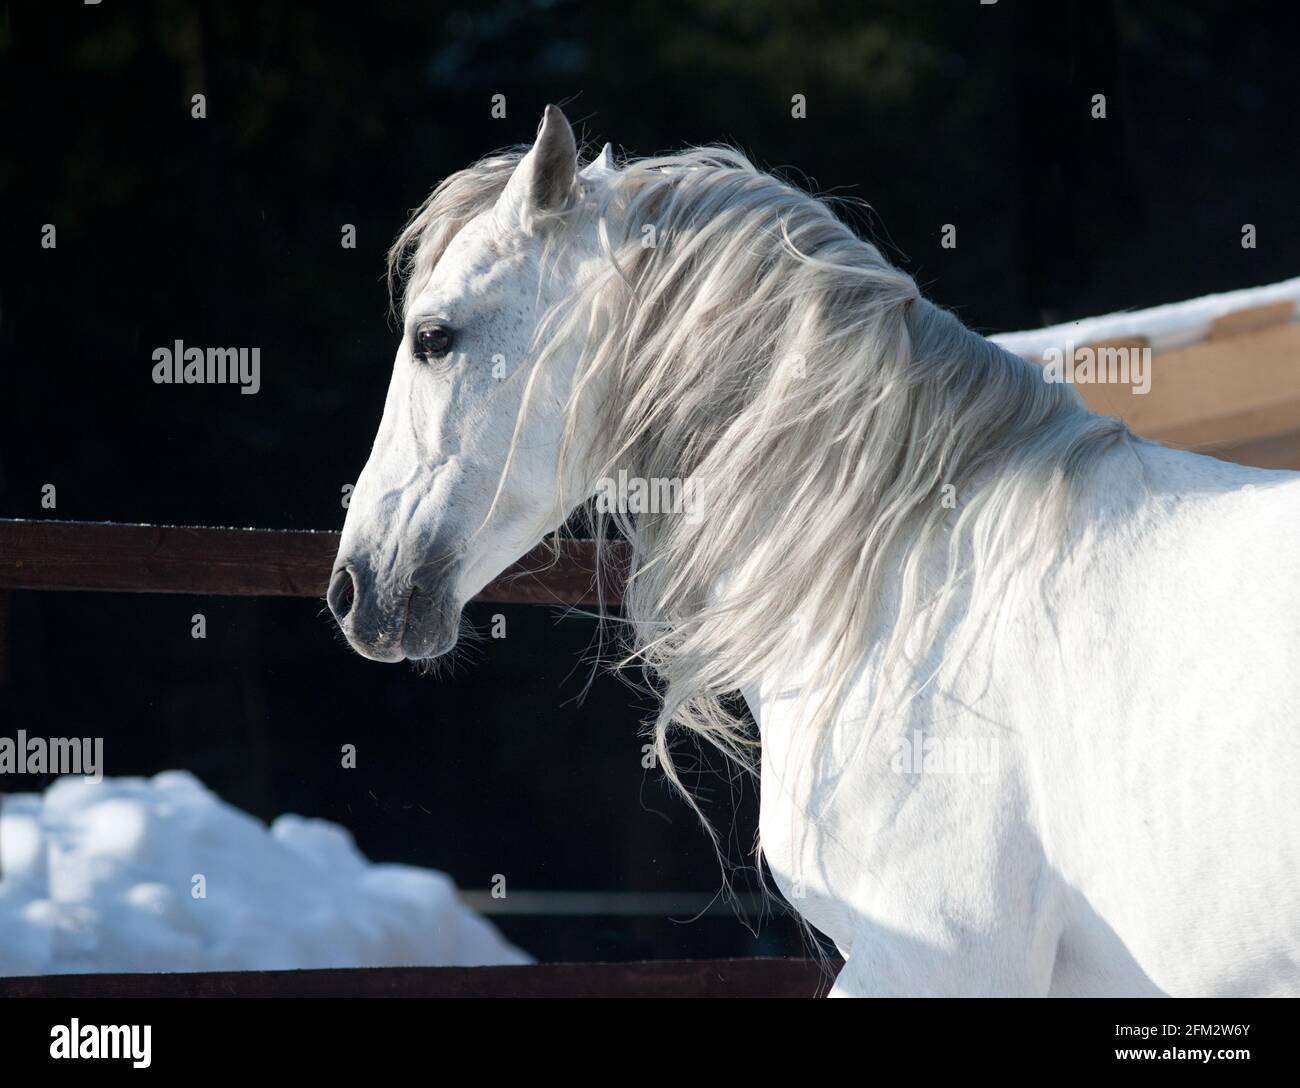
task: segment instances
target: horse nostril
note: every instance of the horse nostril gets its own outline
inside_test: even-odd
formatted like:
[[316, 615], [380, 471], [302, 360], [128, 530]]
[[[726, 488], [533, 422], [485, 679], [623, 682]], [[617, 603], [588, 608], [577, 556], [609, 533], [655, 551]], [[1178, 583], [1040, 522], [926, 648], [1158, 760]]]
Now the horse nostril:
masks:
[[335, 572], [331, 580], [327, 593], [327, 602], [336, 620], [341, 624], [347, 617], [351, 611], [355, 601], [355, 585], [351, 571], [345, 568]]

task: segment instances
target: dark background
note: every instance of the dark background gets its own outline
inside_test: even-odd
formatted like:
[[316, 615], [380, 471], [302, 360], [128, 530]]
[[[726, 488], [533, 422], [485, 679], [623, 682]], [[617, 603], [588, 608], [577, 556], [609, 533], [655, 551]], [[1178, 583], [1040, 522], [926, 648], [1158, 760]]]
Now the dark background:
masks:
[[[812, 188], [871, 202], [855, 220], [937, 300], [983, 332], [1003, 331], [1269, 282], [1296, 274], [1297, 87], [1292, 9], [1243, 3], [795, 2], [744, 0], [333, 4], [0, 2], [0, 516], [300, 528], [341, 527], [341, 490], [363, 465], [380, 413], [396, 340], [381, 279], [383, 253], [410, 210], [441, 177], [496, 148], [530, 139], [546, 102], [561, 102], [581, 134], [638, 156], [692, 142], [729, 142]], [[104, 737], [110, 775], [188, 768], [226, 799], [266, 819], [288, 810], [344, 823], [370, 858], [439, 867], [473, 889], [504, 873], [512, 890], [716, 891], [719, 866], [693, 818], [640, 763], [645, 702], [621, 680], [604, 674], [582, 702], [593, 625], [540, 609], [506, 608], [509, 638], [487, 644], [451, 678], [433, 680], [351, 655], [317, 601], [13, 593], [0, 676], [0, 729]], [[740, 954], [798, 948], [789, 920], [766, 920], [756, 935], [725, 912], [686, 924], [687, 911], [643, 917], [501, 918], [506, 933], [544, 960]], [[262, 348], [262, 392], [151, 383], [152, 350], [175, 341]], [[752, 791], [714, 772], [698, 779], [739, 863], [749, 859], [755, 830]], [[342, 743], [359, 745], [359, 769], [338, 768]], [[1239, 231], [1249, 221], [1259, 229], [1259, 248], [1242, 250]], [[192, 613], [207, 614], [208, 639], [190, 638]], [[207, 95], [207, 119], [190, 118], [190, 95]], [[790, 118], [791, 94], [807, 95], [807, 119]], [[958, 248], [939, 247], [942, 224], [957, 225]], [[40, 248], [42, 224], [58, 227], [57, 250]], [[356, 224], [357, 249], [340, 248], [342, 224]], [[1107, 95], [1107, 119], [1090, 117], [1092, 94]], [[57, 509], [40, 508], [44, 483], [57, 485]], [[506, 95], [507, 118], [490, 118], [491, 95]], [[469, 618], [484, 626], [494, 608], [472, 606]]]

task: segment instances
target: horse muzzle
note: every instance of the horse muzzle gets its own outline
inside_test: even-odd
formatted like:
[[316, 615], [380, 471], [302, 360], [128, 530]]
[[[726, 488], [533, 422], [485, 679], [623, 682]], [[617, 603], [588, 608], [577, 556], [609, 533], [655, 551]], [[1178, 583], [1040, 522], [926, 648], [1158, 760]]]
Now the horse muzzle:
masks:
[[328, 605], [348, 643], [363, 656], [383, 663], [436, 658], [450, 651], [457, 642], [461, 609], [454, 596], [455, 579], [442, 572], [436, 577], [416, 578], [413, 584], [399, 590], [381, 585], [365, 563], [346, 562], [334, 571], [327, 594]]

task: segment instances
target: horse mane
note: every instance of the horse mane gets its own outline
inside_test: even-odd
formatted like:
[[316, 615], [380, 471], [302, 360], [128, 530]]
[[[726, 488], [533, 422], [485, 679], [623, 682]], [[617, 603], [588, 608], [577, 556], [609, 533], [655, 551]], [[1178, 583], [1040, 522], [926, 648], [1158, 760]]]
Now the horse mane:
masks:
[[[587, 192], [607, 267], [541, 323], [534, 374], [562, 344], [583, 344], [564, 444], [572, 451], [584, 394], [597, 376], [612, 393], [601, 406], [595, 475], [701, 481], [707, 504], [701, 520], [670, 513], [592, 515], [600, 542], [608, 515], [632, 547], [623, 611], [631, 633], [627, 658], [650, 669], [663, 700], [652, 730], [660, 766], [681, 789], [669, 742], [672, 727], [684, 728], [750, 768], [754, 741], [733, 697], [798, 661], [817, 699], [806, 711], [815, 728], [839, 713], [869, 647], [885, 676], [908, 665], [907, 637], [941, 623], [963, 591], [966, 613], [984, 612], [1008, 577], [1024, 577], [1024, 557], [1049, 554], [1074, 484], [1111, 447], [1132, 437], [1120, 421], [1087, 413], [1071, 386], [1045, 382], [1041, 369], [988, 341], [922, 298], [915, 282], [839, 219], [824, 201], [758, 169], [733, 148], [707, 147], [626, 162]], [[459, 226], [493, 205], [520, 156], [513, 152], [490, 157], [443, 182], [402, 232], [390, 255], [390, 278], [422, 282]], [[936, 578], [925, 561], [934, 554], [947, 555]], [[880, 645], [880, 611], [891, 612]], [[818, 635], [791, 645], [797, 629]]]

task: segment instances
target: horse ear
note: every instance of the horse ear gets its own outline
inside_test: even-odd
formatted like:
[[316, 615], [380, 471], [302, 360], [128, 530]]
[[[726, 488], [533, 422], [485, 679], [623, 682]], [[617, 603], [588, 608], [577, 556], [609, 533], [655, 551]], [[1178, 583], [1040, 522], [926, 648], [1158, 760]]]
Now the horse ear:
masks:
[[607, 142], [603, 147], [600, 152], [580, 173], [581, 177], [590, 179], [615, 170], [615, 163], [611, 144]]
[[560, 109], [547, 104], [534, 144], [520, 161], [502, 194], [500, 203], [528, 216], [558, 212], [568, 207], [576, 196], [577, 149], [574, 135], [569, 123]]

